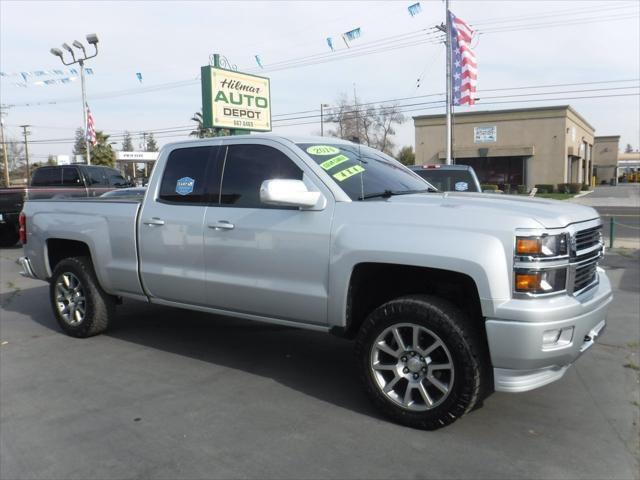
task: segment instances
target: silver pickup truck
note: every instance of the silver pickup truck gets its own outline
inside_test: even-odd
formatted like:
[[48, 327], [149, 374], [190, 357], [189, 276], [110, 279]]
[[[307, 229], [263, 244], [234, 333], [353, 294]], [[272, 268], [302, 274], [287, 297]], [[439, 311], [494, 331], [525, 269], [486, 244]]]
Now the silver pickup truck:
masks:
[[162, 149], [144, 199], [27, 200], [19, 222], [25, 256], [20, 259], [25, 275], [50, 282], [51, 307], [63, 331], [74, 337], [86, 337], [106, 331], [122, 298], [331, 333], [354, 339], [361, 382], [374, 404], [391, 419], [416, 428], [435, 429], [446, 425], [478, 406], [492, 391], [523, 392], [558, 380], [603, 330], [612, 293], [609, 281], [598, 263], [603, 254], [601, 219], [592, 208], [548, 200], [466, 193], [441, 193], [387, 155], [367, 147], [332, 138], [251, 135], [173, 143]]

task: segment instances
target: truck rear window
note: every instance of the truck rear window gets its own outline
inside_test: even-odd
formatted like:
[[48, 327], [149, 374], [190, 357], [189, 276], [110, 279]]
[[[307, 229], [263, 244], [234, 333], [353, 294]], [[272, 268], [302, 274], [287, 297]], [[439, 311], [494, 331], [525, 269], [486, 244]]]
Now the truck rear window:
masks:
[[440, 191], [456, 191], [479, 192], [475, 180], [468, 170], [426, 169], [421, 170], [416, 170], [416, 173], [426, 180]]

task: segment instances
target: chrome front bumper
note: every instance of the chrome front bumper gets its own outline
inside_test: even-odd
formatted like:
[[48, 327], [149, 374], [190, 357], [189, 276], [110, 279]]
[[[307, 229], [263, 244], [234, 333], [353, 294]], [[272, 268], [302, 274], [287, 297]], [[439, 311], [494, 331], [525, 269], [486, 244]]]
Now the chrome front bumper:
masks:
[[34, 273], [31, 265], [31, 261], [26, 257], [20, 257], [18, 261], [22, 269], [20, 273], [22, 276], [30, 278], [37, 279], [36, 275]]
[[[609, 280], [603, 270], [598, 268], [599, 284], [581, 297], [550, 300], [517, 300], [516, 302], [528, 302], [529, 309], [514, 320], [488, 318], [486, 324], [487, 335], [494, 372], [494, 387], [496, 391], [511, 392], [521, 392], [540, 387], [561, 378], [573, 362], [592, 345], [605, 330], [607, 311], [613, 297]], [[544, 344], [543, 337], [546, 332], [558, 331], [573, 328], [571, 339], [557, 344]], [[502, 311], [517, 311], [516, 305], [511, 305]]]

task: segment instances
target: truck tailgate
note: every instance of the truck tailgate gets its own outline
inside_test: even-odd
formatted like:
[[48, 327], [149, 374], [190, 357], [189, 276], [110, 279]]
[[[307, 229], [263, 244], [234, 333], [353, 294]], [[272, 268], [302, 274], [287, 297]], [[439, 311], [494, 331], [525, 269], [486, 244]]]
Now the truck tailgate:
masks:
[[105, 291], [114, 295], [133, 296], [144, 296], [138, 273], [138, 254], [136, 226], [141, 202], [134, 200], [106, 199], [83, 199], [79, 200], [63, 199], [60, 200], [29, 200], [25, 202], [24, 211], [27, 218], [27, 243], [25, 247], [25, 255], [31, 260], [35, 274], [40, 278], [48, 278], [51, 274], [49, 263], [49, 248], [55, 249], [55, 240], [72, 240], [84, 243], [88, 246], [99, 282]]

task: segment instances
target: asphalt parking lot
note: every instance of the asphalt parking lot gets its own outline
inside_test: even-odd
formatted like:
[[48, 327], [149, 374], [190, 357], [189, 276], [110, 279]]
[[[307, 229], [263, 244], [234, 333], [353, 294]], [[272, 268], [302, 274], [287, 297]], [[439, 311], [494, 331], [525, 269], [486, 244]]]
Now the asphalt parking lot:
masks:
[[46, 283], [19, 277], [16, 261], [22, 249], [0, 249], [0, 479], [169, 478], [538, 478], [639, 478], [640, 429], [639, 425], [640, 253], [636, 251], [609, 252], [604, 262], [616, 291], [606, 334], [559, 382], [525, 394], [494, 394], [477, 410], [448, 428], [429, 433], [395, 425], [378, 416], [358, 386], [349, 342], [323, 334], [129, 302], [120, 307], [117, 321], [108, 334], [81, 341], [62, 335], [49, 308]]

